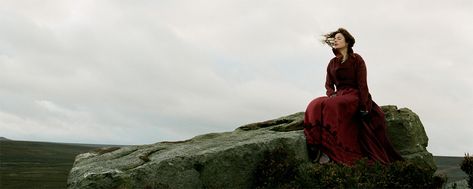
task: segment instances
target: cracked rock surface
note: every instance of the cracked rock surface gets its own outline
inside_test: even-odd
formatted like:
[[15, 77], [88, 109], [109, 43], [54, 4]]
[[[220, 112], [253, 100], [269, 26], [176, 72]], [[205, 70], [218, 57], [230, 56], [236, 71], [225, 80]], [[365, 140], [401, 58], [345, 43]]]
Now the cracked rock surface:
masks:
[[[293, 154], [294, 158], [304, 161], [308, 161], [305, 139], [302, 129], [304, 113], [300, 112], [272, 120], [241, 126], [232, 132], [216, 133], [201, 135], [185, 141], [169, 142], [163, 142], [147, 145], [106, 148], [99, 149], [86, 153], [78, 155], [68, 177], [68, 188], [218, 188], [252, 188], [253, 173], [258, 163], [262, 161], [264, 153], [279, 148], [284, 148], [289, 154]], [[383, 106], [388, 123], [390, 139], [403, 156], [435, 169], [432, 156], [425, 148], [427, 144], [427, 137], [418, 117], [408, 109], [398, 109], [394, 106]]]

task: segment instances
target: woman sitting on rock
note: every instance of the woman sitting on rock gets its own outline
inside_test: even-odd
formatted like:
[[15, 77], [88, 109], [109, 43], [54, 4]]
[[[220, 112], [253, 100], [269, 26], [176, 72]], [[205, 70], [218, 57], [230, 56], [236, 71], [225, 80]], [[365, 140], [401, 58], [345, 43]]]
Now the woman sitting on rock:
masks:
[[346, 30], [341, 28], [336, 31], [326, 34], [324, 42], [330, 45], [335, 56], [330, 61], [327, 68], [326, 80], [325, 87], [327, 96], [320, 97], [311, 101], [306, 109], [304, 121], [304, 131], [308, 145], [309, 155], [311, 159], [320, 163], [326, 163], [332, 160], [335, 162], [348, 165], [352, 165], [355, 161], [365, 157], [371, 162], [377, 161], [383, 164], [388, 164], [394, 161], [403, 159], [396, 150], [395, 150], [387, 137], [386, 129], [386, 123], [384, 114], [380, 108], [371, 98], [367, 84], [367, 74], [365, 62], [359, 54], [353, 52], [352, 48], [355, 42], [354, 37]]

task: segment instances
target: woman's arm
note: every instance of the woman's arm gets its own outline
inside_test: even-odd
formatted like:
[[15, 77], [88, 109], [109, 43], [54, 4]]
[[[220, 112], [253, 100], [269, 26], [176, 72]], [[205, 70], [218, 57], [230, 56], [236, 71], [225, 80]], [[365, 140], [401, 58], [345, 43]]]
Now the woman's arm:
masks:
[[365, 63], [361, 56], [358, 55], [357, 58], [357, 82], [360, 95], [360, 110], [363, 111], [368, 111], [369, 109], [369, 92], [367, 84], [367, 71]]
[[331, 60], [327, 67], [326, 80], [325, 85], [326, 91], [326, 95], [329, 97], [334, 96], [332, 95], [336, 95], [334, 83], [330, 73], [330, 66], [332, 62]]

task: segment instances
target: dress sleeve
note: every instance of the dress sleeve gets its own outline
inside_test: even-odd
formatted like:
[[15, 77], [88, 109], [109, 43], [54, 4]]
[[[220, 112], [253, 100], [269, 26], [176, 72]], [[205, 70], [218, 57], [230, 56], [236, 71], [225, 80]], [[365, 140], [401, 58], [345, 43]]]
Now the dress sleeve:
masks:
[[326, 91], [326, 95], [329, 97], [333, 95], [334, 94], [336, 94], [334, 84], [334, 82], [330, 73], [330, 66], [332, 62], [331, 60], [329, 64], [327, 67], [326, 80], [325, 85]]
[[358, 56], [357, 59], [357, 71], [356, 69], [357, 75], [357, 82], [360, 94], [360, 109], [366, 111], [368, 111], [369, 105], [369, 92], [367, 84], [367, 71], [365, 63], [361, 56]]

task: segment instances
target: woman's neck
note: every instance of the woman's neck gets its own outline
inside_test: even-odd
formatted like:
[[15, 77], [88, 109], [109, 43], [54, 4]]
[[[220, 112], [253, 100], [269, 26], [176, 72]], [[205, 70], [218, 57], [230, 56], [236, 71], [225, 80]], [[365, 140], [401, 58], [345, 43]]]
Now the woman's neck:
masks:
[[348, 58], [347, 55], [348, 52], [346, 51], [348, 51], [347, 48], [343, 48], [338, 50], [341, 55], [342, 55], [342, 61], [343, 59], [342, 63], [343, 62]]

